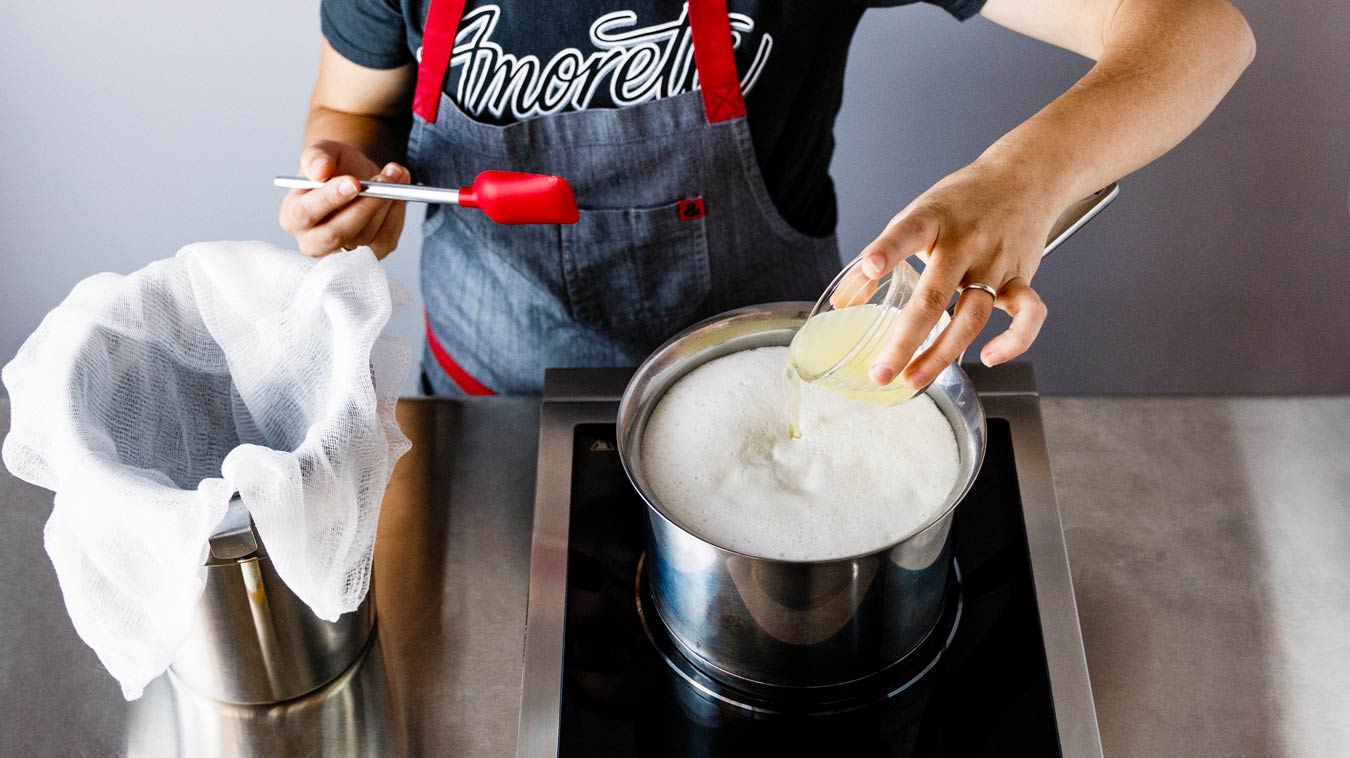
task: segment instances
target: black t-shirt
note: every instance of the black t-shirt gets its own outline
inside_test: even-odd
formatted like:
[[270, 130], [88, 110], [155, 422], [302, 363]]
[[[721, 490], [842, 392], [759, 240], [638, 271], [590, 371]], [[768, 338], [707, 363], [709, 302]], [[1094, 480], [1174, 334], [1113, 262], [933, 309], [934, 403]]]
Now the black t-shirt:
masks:
[[[594, 66], [594, 76], [569, 78], [588, 84], [574, 86], [565, 100], [548, 106], [560, 110], [624, 107], [680, 91], [692, 75], [692, 56], [668, 55], [657, 84], [644, 87], [642, 55], [660, 54], [670, 45], [679, 46], [688, 29], [685, 5], [675, 0], [581, 0], [577, 2], [539, 2], [535, 0], [467, 0], [459, 38], [471, 29], [472, 52], [454, 56], [444, 81], [444, 89], [465, 112], [479, 120], [502, 124], [542, 115], [542, 103], [526, 95], [549, 66]], [[828, 169], [834, 146], [832, 127], [841, 102], [847, 52], [855, 28], [866, 6], [908, 4], [917, 0], [730, 0], [731, 24], [739, 39], [735, 53], [757, 157], [772, 199], [786, 220], [802, 232], [823, 237], [834, 229], [838, 211]], [[415, 62], [430, 0], [322, 0], [322, 32], [338, 54], [364, 67], [388, 69]], [[924, 0], [940, 6], [960, 20], [978, 13], [985, 0]]]

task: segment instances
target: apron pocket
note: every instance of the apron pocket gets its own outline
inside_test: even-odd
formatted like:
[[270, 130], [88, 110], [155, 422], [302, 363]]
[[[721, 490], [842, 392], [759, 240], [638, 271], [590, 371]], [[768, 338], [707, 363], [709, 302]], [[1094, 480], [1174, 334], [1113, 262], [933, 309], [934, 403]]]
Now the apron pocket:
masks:
[[687, 200], [652, 208], [628, 209], [580, 210], [578, 223], [561, 227], [561, 248], [564, 280], [573, 319], [608, 335], [645, 345], [657, 345], [691, 322], [698, 313], [711, 288], [706, 225], [700, 207], [698, 217], [684, 218], [681, 213], [692, 216]]

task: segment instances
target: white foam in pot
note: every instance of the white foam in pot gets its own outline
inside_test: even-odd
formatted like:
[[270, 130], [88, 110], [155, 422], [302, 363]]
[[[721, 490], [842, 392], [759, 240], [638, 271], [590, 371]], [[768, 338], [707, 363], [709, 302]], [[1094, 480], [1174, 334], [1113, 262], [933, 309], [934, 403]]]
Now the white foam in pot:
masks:
[[959, 463], [958, 443], [947, 419], [926, 394], [890, 408], [853, 401], [808, 385], [803, 388], [802, 425], [808, 431], [801, 439], [789, 439], [784, 384], [787, 347], [766, 347], [730, 354], [701, 365], [675, 383], [654, 409], [643, 434], [642, 463], [651, 491], [670, 517], [714, 544], [754, 556], [792, 560], [818, 560], [851, 556], [879, 549], [902, 538], [935, 516], [957, 480]]

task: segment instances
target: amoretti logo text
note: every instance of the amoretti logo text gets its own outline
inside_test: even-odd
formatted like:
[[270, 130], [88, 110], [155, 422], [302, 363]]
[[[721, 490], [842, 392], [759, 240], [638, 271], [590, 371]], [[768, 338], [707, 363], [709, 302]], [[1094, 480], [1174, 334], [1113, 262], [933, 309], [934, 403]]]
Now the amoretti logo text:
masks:
[[[506, 51], [492, 39], [503, 12], [499, 5], [485, 5], [467, 14], [457, 34], [449, 69], [459, 72], [454, 95], [463, 110], [478, 117], [488, 113], [497, 118], [509, 113], [516, 120], [573, 109], [583, 110], [589, 107], [602, 86], [615, 106], [625, 107], [689, 91], [698, 87], [686, 4], [676, 20], [638, 28], [636, 12], [625, 10], [610, 12], [596, 19], [589, 28], [590, 51], [570, 47], [562, 49], [545, 62], [533, 55], [518, 56]], [[734, 45], [755, 44], [755, 54], [740, 83], [747, 94], [758, 80], [773, 49], [772, 35], [756, 32], [753, 18], [733, 12], [730, 16]]]

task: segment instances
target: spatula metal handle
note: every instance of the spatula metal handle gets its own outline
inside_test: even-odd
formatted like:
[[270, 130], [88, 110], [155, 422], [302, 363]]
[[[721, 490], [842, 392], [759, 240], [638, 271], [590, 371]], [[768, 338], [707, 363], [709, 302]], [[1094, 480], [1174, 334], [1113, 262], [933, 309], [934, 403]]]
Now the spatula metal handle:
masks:
[[[435, 204], [459, 204], [460, 190], [454, 189], [369, 181], [361, 181], [359, 196]], [[289, 189], [317, 189], [325, 183], [294, 176], [276, 176], [274, 180], [274, 186]]]

